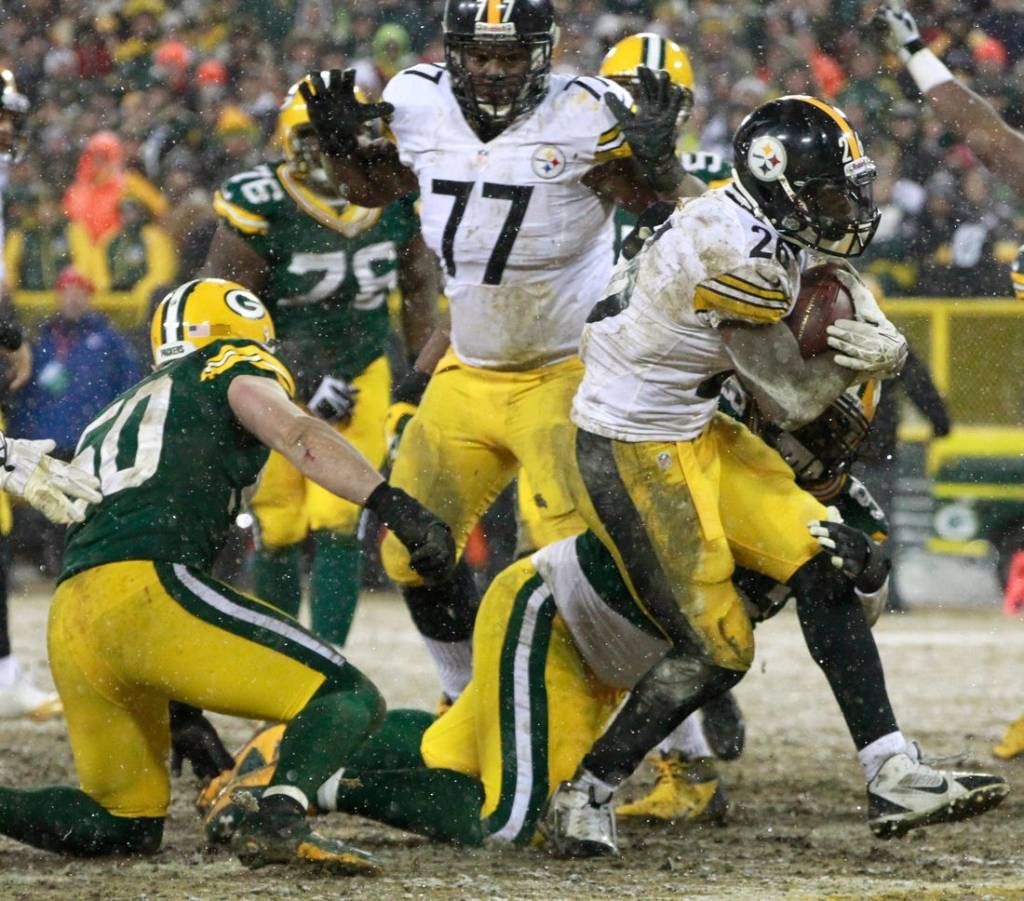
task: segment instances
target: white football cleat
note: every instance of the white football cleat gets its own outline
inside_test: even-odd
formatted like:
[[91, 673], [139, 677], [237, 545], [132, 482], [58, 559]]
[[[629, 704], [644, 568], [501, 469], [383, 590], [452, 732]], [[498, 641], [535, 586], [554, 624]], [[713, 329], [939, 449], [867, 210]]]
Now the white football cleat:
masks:
[[60, 716], [64, 710], [57, 694], [40, 689], [34, 685], [23, 670], [13, 661], [14, 677], [12, 682], [0, 688], [0, 719], [29, 718], [40, 721]]
[[1005, 779], [996, 775], [937, 770], [905, 754], [897, 754], [887, 759], [867, 787], [868, 801], [868, 824], [875, 836], [884, 839], [902, 836], [911, 829], [938, 823], [960, 821], [983, 813], [997, 806], [1009, 793], [1009, 786]]
[[555, 856], [565, 858], [576, 858], [618, 855], [615, 814], [610, 795], [603, 801], [596, 800], [594, 786], [581, 786], [572, 781], [562, 782], [550, 799], [540, 829]]

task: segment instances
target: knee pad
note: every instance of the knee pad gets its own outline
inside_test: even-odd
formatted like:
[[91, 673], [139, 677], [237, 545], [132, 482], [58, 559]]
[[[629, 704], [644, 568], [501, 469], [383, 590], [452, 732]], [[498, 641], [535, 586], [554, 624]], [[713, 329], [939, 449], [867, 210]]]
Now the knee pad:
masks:
[[457, 565], [452, 579], [444, 583], [430, 586], [409, 586], [401, 589], [416, 629], [426, 638], [446, 642], [462, 641], [471, 637], [479, 601], [479, 595], [471, 571], [464, 561], [460, 561]]

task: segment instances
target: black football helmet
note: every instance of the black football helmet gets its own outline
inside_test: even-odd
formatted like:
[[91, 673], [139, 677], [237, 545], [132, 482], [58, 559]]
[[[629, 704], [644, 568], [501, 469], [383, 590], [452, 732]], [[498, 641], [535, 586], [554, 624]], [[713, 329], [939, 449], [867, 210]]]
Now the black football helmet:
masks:
[[[446, 60], [454, 94], [464, 115], [484, 140], [489, 140], [537, 107], [547, 92], [557, 29], [551, 0], [447, 0], [444, 16], [444, 43]], [[466, 64], [466, 53], [481, 48], [521, 47], [529, 52], [529, 66], [524, 74], [512, 76], [471, 75]]]
[[18, 92], [13, 73], [8, 69], [2, 69], [0, 73], [0, 114], [10, 118], [13, 126], [13, 136], [9, 146], [4, 146], [0, 142], [0, 155], [10, 155], [16, 158], [20, 156], [25, 144], [24, 129], [29, 110], [29, 102], [26, 96]]
[[761, 105], [748, 115], [734, 135], [734, 166], [739, 182], [776, 229], [786, 238], [809, 249], [832, 257], [857, 257], [865, 251], [878, 226], [880, 215], [872, 195], [876, 173], [875, 163], [865, 154], [862, 142], [841, 110], [811, 96], [796, 95], [783, 97]]

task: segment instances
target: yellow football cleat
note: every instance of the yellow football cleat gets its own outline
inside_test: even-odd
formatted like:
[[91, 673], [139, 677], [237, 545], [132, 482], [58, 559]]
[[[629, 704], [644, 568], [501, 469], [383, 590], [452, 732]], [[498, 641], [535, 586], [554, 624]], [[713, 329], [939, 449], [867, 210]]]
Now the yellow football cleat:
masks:
[[1024, 716], [1011, 723], [1002, 740], [993, 747], [993, 754], [1000, 759], [1009, 760], [1024, 753]]
[[202, 788], [195, 802], [200, 815], [205, 819], [207, 813], [229, 783], [253, 771], [261, 769], [276, 762], [280, 743], [286, 727], [282, 722], [261, 726], [234, 756], [235, 764], [231, 769], [224, 771], [215, 777]]
[[655, 763], [658, 773], [655, 786], [645, 797], [618, 807], [616, 813], [621, 816], [690, 824], [722, 824], [728, 812], [727, 796], [713, 763], [708, 757], [687, 761], [675, 752], [658, 758]]

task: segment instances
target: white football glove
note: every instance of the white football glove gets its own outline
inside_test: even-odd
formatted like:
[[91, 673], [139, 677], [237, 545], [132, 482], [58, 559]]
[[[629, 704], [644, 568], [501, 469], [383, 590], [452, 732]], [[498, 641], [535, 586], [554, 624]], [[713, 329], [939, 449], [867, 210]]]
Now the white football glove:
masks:
[[76, 466], [47, 456], [56, 447], [53, 440], [33, 440], [11, 439], [0, 435], [0, 489], [22, 498], [56, 524], [66, 524], [84, 521], [86, 504], [102, 501], [99, 482], [94, 476]]
[[891, 378], [902, 370], [908, 351], [906, 338], [887, 320], [881, 325], [851, 320], [838, 320], [827, 328], [828, 345], [837, 352], [834, 358], [836, 364], [861, 373], [866, 378]]
[[360, 390], [343, 379], [325, 375], [308, 405], [309, 410], [316, 416], [329, 422], [344, 424], [350, 422]]
[[898, 54], [902, 62], [906, 63], [914, 52], [923, 46], [921, 36], [915, 19], [904, 7], [903, 3], [898, 0], [889, 0], [889, 2], [882, 3], [875, 14], [874, 19], [884, 31], [886, 42], [893, 51]]
[[834, 271], [837, 278], [849, 293], [852, 300], [856, 319], [876, 325], [880, 325], [887, 320], [879, 306], [872, 292], [855, 271], [851, 269], [836, 267]]

